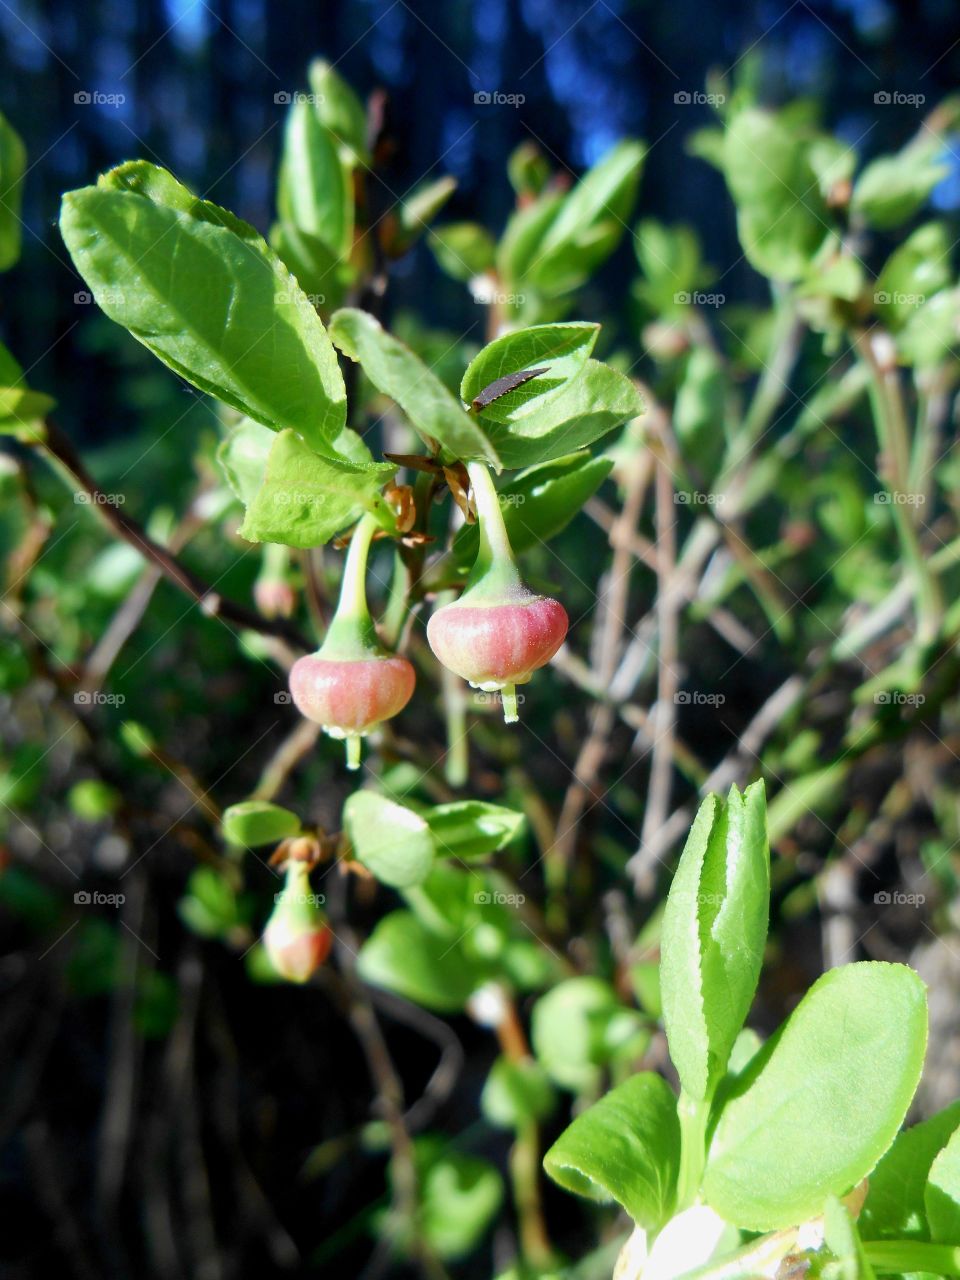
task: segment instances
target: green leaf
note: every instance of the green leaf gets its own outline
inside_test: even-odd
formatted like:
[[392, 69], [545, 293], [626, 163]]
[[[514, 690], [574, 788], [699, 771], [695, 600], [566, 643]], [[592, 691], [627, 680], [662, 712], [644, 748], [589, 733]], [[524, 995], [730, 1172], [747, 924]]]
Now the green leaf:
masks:
[[262, 484], [249, 502], [239, 535], [252, 542], [274, 542], [305, 549], [322, 544], [354, 522], [365, 511], [376, 512], [384, 506], [378, 492], [397, 468], [388, 463], [363, 466], [318, 455], [292, 431], [283, 431], [273, 439]]
[[926, 1212], [925, 1193], [931, 1166], [960, 1124], [960, 1102], [955, 1102], [939, 1113], [902, 1131], [870, 1175], [868, 1192], [859, 1220], [866, 1239], [892, 1238], [931, 1239]]
[[276, 844], [284, 839], [297, 835], [301, 829], [301, 821], [295, 813], [278, 805], [263, 800], [248, 800], [233, 805], [225, 809], [222, 820], [222, 829], [224, 837], [228, 842], [248, 848]]
[[481, 1097], [481, 1110], [486, 1119], [496, 1126], [509, 1129], [518, 1129], [531, 1121], [535, 1122], [545, 1119], [556, 1106], [556, 1093], [547, 1075], [537, 1062], [529, 1058], [516, 1060], [501, 1056], [494, 1063], [487, 1078]]
[[191, 874], [187, 883], [185, 895], [178, 904], [178, 914], [191, 931], [202, 937], [222, 937], [229, 933], [241, 920], [235, 893], [225, 877], [210, 867], [198, 867]]
[[767, 1231], [802, 1222], [820, 1211], [827, 1194], [843, 1195], [868, 1174], [893, 1141], [913, 1097], [921, 1073], [927, 1037], [926, 997], [923, 983], [913, 971], [902, 965], [865, 961], [830, 970], [817, 981], [775, 1036], [765, 1045], [720, 1116], [710, 1148], [703, 1185], [704, 1198], [724, 1219], [746, 1230]]
[[958, 322], [960, 318], [960, 290], [954, 288], [941, 290], [917, 309], [897, 335], [897, 346], [898, 354], [904, 362], [926, 369], [939, 364], [958, 343]]
[[589, 359], [581, 374], [545, 403], [507, 425], [490, 420], [483, 413], [479, 419], [488, 429], [490, 438], [505, 468], [523, 467], [552, 460], [585, 447], [643, 411], [643, 400], [630, 379], [608, 365]]
[[218, 447], [217, 458], [229, 485], [236, 497], [246, 505], [252, 501], [263, 482], [270, 451], [277, 437], [270, 429], [250, 418], [244, 418], [232, 429]]
[[479, 801], [465, 800], [434, 806], [423, 814], [433, 835], [439, 855], [466, 860], [485, 858], [509, 845], [524, 828], [526, 819], [523, 814], [505, 807]]
[[134, 336], [183, 378], [273, 429], [294, 428], [315, 448], [326, 452], [346, 421], [345, 390], [336, 357], [321, 321], [294, 280], [263, 242], [243, 238], [235, 229], [126, 190], [90, 187], [65, 194], [61, 214], [61, 232], [77, 267], [110, 318], [129, 329]]
[[386, 247], [389, 254], [396, 257], [408, 252], [430, 225], [439, 212], [451, 197], [456, 189], [457, 184], [454, 178], [448, 176], [421, 185], [403, 198], [397, 211], [395, 226], [391, 234], [390, 223], [386, 224]]
[[358, 960], [358, 971], [366, 982], [395, 992], [436, 1012], [451, 1013], [462, 1011], [469, 997], [485, 978], [450, 939], [427, 928], [411, 911], [396, 911], [387, 916], [378, 923], [362, 948]]
[[0, 343], [0, 435], [9, 434], [29, 440], [38, 438], [38, 430], [31, 426], [47, 415], [55, 405], [53, 398], [31, 390], [24, 382], [22, 367], [9, 350]]
[[894, 330], [901, 328], [927, 300], [950, 285], [953, 277], [950, 260], [953, 239], [945, 223], [931, 222], [920, 227], [897, 247], [885, 264], [876, 281], [874, 297], [878, 312]]
[[454, 280], [467, 281], [490, 270], [494, 266], [495, 254], [495, 244], [489, 233], [480, 224], [469, 222], [460, 222], [445, 225], [430, 232], [428, 242], [440, 268]]
[[584, 280], [609, 256], [621, 239], [634, 204], [646, 151], [644, 144], [631, 140], [624, 140], [614, 146], [577, 184], [564, 198], [558, 212], [545, 231], [538, 252], [526, 272], [532, 284], [548, 297], [575, 287]]
[[856, 181], [851, 199], [851, 212], [859, 215], [871, 226], [880, 230], [888, 230], [898, 226], [918, 212], [933, 189], [950, 170], [941, 158], [943, 147], [940, 140], [908, 145], [896, 155], [881, 156], [867, 165]]
[[446, 1139], [426, 1134], [415, 1140], [414, 1147], [420, 1199], [420, 1227], [428, 1243], [441, 1259], [450, 1261], [462, 1258], [474, 1250], [497, 1216], [503, 1200], [503, 1184], [497, 1169], [487, 1161], [452, 1150]]
[[725, 806], [714, 794], [705, 798], [692, 827], [671, 886], [663, 918], [661, 942], [661, 998], [670, 1053], [686, 1094], [699, 1101], [708, 1098], [726, 1069], [731, 1050], [752, 1003], [761, 967], [768, 923], [769, 863], [763, 782], [750, 785], [743, 794], [732, 786]]
[[486, 435], [436, 376], [409, 348], [386, 332], [373, 316], [359, 310], [348, 308], [338, 311], [332, 318], [330, 328], [331, 335], [338, 348], [349, 358], [360, 363], [371, 382], [383, 393], [398, 403], [426, 443], [437, 442], [456, 460], [484, 459], [499, 467], [499, 460]]
[[509, 155], [507, 163], [508, 178], [516, 194], [521, 197], [531, 197], [540, 194], [549, 180], [550, 174], [549, 164], [537, 145], [531, 140], [518, 145]]
[[270, 245], [300, 285], [312, 306], [328, 313], [341, 304], [353, 270], [330, 247], [317, 237], [287, 221], [281, 220], [270, 229]]
[[536, 1056], [555, 1083], [574, 1092], [596, 1088], [601, 1078], [601, 1070], [643, 1027], [636, 1012], [622, 1005], [611, 987], [599, 978], [581, 976], [561, 982], [536, 1002], [531, 1015], [531, 1037]]
[[367, 133], [366, 111], [363, 104], [351, 87], [335, 70], [330, 63], [322, 59], [315, 59], [309, 66], [308, 77], [318, 118], [335, 137], [345, 159], [352, 164], [368, 164], [370, 159], [366, 141]]
[[279, 179], [277, 203], [281, 218], [325, 244], [339, 257], [345, 257], [351, 246], [353, 235], [353, 198], [351, 185], [334, 136], [321, 122], [312, 106], [300, 98], [292, 105], [287, 121]]
[[595, 345], [600, 325], [585, 323], [565, 323], [534, 326], [505, 334], [488, 344], [469, 365], [462, 380], [460, 392], [463, 401], [470, 405], [485, 388], [505, 377], [540, 366], [547, 366], [546, 371], [499, 396], [484, 408], [484, 416], [506, 424], [537, 406], [536, 402], [567, 385], [584, 367]]
[[738, 112], [726, 129], [724, 149], [724, 172], [736, 205], [740, 240], [748, 260], [761, 273], [777, 280], [796, 280], [805, 274], [829, 229], [828, 213], [803, 141], [785, 122], [768, 112], [752, 108]]
[[932, 1241], [960, 1245], [960, 1131], [955, 1131], [942, 1150], [938, 1153], [931, 1166], [924, 1199], [927, 1219]]
[[525, 207], [518, 210], [511, 215], [497, 249], [496, 263], [497, 273], [504, 282], [515, 285], [525, 282], [525, 276], [551, 223], [557, 217], [565, 197], [559, 192], [547, 192]]
[[545, 1155], [544, 1166], [550, 1176], [569, 1191], [600, 1201], [617, 1201], [642, 1228], [655, 1232], [673, 1213], [680, 1156], [680, 1133], [675, 1096], [664, 1079], [653, 1072], [642, 1072], [630, 1078], [577, 1117]]
[[99, 176], [96, 185], [99, 190], [131, 194], [142, 197], [159, 206], [188, 214], [197, 220], [230, 229], [253, 248], [269, 257], [268, 247], [259, 232], [251, 225], [217, 204], [198, 197], [168, 171], [149, 162], [135, 160], [126, 162]]
[[26, 161], [26, 149], [21, 139], [2, 113], [0, 113], [0, 271], [10, 269], [20, 257], [22, 188]]
[[823, 1268], [823, 1274], [833, 1280], [875, 1280], [875, 1273], [866, 1257], [857, 1227], [846, 1206], [834, 1195], [827, 1197], [824, 1209], [824, 1243], [828, 1251], [832, 1253], [836, 1262]]
[[412, 810], [370, 790], [358, 790], [348, 797], [343, 810], [343, 823], [355, 856], [380, 882], [396, 888], [405, 888], [422, 883], [429, 873], [435, 859], [435, 841], [430, 829], [422, 817]]
[[870, 1184], [860, 1217], [861, 1229], [866, 1239], [900, 1239], [927, 1240], [931, 1239], [925, 1203], [925, 1190], [933, 1162], [960, 1125], [960, 1102], [954, 1102], [944, 1110], [899, 1133], [893, 1145], [870, 1175]]

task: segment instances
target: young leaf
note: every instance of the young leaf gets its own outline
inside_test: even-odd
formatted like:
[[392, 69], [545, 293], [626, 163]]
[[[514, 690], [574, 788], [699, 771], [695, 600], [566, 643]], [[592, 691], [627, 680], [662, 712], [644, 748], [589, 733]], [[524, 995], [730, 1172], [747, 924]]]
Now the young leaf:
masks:
[[848, 1209], [834, 1194], [827, 1198], [824, 1210], [824, 1245], [836, 1260], [836, 1266], [824, 1271], [838, 1280], [875, 1280], [875, 1272], [866, 1257], [857, 1226]]
[[545, 402], [506, 425], [489, 419], [485, 412], [480, 418], [505, 468], [522, 467], [547, 462], [585, 447], [643, 411], [643, 400], [631, 381], [612, 367], [589, 359], [581, 374]]
[[251, 503], [263, 482], [270, 451], [277, 437], [274, 432], [250, 418], [244, 418], [231, 429], [218, 448], [217, 459], [232, 491], [238, 499], [247, 505]]
[[555, 1083], [574, 1092], [595, 1088], [599, 1082], [602, 1068], [624, 1044], [634, 1038], [643, 1027], [635, 1011], [623, 1007], [610, 985], [598, 978], [582, 976], [561, 982], [539, 1000], [533, 1008], [531, 1020], [531, 1037], [536, 1056]]
[[463, 401], [471, 405], [489, 386], [509, 376], [540, 366], [548, 366], [538, 376], [525, 381], [483, 406], [485, 418], [507, 423], [531, 409], [545, 396], [565, 386], [582, 371], [595, 345], [600, 326], [596, 324], [567, 323], [534, 326], [505, 334], [488, 344], [469, 365], [462, 380], [460, 392]]
[[352, 269], [322, 240], [290, 222], [281, 219], [271, 228], [270, 243], [279, 258], [296, 279], [314, 307], [329, 312], [339, 306], [345, 293]]
[[906, 966], [864, 961], [831, 970], [816, 982], [786, 1022], [764, 1047], [720, 1115], [709, 1152], [703, 1184], [704, 1199], [728, 1221], [746, 1230], [767, 1231], [802, 1222], [821, 1211], [826, 1194], [844, 1195], [870, 1172], [894, 1139], [919, 1081], [927, 1039], [926, 993], [919, 977]]
[[451, 1013], [462, 1011], [470, 995], [486, 979], [487, 969], [473, 964], [449, 937], [429, 929], [411, 911], [396, 911], [383, 918], [375, 927], [359, 953], [358, 972], [366, 982], [395, 992], [436, 1012]]
[[916, 314], [918, 308], [928, 299], [949, 286], [953, 278], [950, 261], [952, 238], [945, 222], [930, 222], [920, 227], [897, 247], [886, 262], [877, 279], [874, 294], [877, 309], [892, 329], [899, 329]]
[[462, 1258], [475, 1248], [496, 1217], [503, 1199], [503, 1184], [497, 1168], [485, 1160], [452, 1150], [446, 1140], [429, 1134], [416, 1138], [414, 1145], [420, 1204], [420, 1226], [427, 1241], [438, 1256], [447, 1261]]
[[664, 1079], [653, 1072], [642, 1072], [630, 1078], [577, 1117], [547, 1152], [543, 1163], [548, 1175], [569, 1191], [600, 1201], [617, 1201], [641, 1228], [656, 1231], [670, 1216], [674, 1208], [680, 1152], [680, 1135], [675, 1096]]
[[960, 1102], [955, 1102], [937, 1114], [900, 1132], [870, 1176], [868, 1192], [859, 1220], [866, 1239], [892, 1238], [930, 1239], [925, 1202], [925, 1192], [932, 1163], [960, 1125]]
[[345, 423], [346, 397], [337, 359], [321, 321], [294, 280], [262, 241], [246, 240], [233, 228], [132, 192], [102, 187], [89, 187], [65, 194], [61, 214], [61, 231], [76, 266], [102, 304], [102, 309], [183, 378], [273, 429], [293, 428], [316, 449], [326, 453]]
[[856, 181], [851, 200], [851, 211], [858, 214], [870, 225], [880, 230], [890, 230], [911, 218], [922, 206], [933, 189], [949, 171], [949, 165], [942, 160], [943, 146], [939, 139], [931, 137], [929, 141], [909, 145], [896, 155], [882, 156], [868, 164]]
[[334, 137], [320, 121], [312, 105], [300, 98], [291, 108], [287, 121], [280, 172], [277, 202], [281, 218], [327, 245], [339, 257], [344, 257], [350, 249], [353, 233], [353, 200], [352, 189]]
[[495, 244], [489, 233], [479, 224], [469, 222], [449, 223], [430, 232], [428, 242], [440, 268], [453, 279], [467, 281], [490, 270], [495, 262]]
[[500, 1128], [519, 1129], [527, 1122], [545, 1119], [555, 1107], [557, 1095], [548, 1077], [541, 1066], [530, 1058], [516, 1060], [501, 1056], [494, 1063], [487, 1078], [481, 1097], [481, 1110], [486, 1119]]
[[778, 280], [796, 280], [805, 274], [830, 228], [827, 210], [803, 141], [779, 118], [766, 111], [750, 108], [737, 113], [726, 129], [724, 148], [724, 172], [737, 208], [739, 238], [749, 262], [762, 274]]
[[434, 806], [423, 814], [436, 842], [437, 850], [440, 855], [466, 860], [485, 858], [510, 844], [525, 827], [525, 819], [523, 814], [501, 806], [479, 801], [464, 800]]
[[484, 459], [499, 467], [499, 459], [483, 430], [467, 413], [431, 370], [406, 346], [384, 330], [374, 317], [360, 310], [345, 308], [333, 315], [330, 326], [331, 336], [339, 349], [349, 358], [360, 363], [371, 382], [383, 393], [398, 403], [426, 443], [438, 442], [452, 458], [460, 460]]
[[731, 1050], [752, 1002], [760, 972], [768, 923], [769, 855], [765, 824], [766, 813], [763, 783], [758, 781], [742, 794], [732, 786], [725, 806], [715, 795], [705, 798], [691, 830], [670, 889], [663, 919], [661, 943], [661, 998], [670, 1053], [686, 1094], [696, 1100], [708, 1099], [725, 1070]]
[[224, 838], [230, 843], [250, 848], [279, 843], [283, 839], [294, 836], [301, 830], [301, 822], [295, 813], [282, 807], [266, 801], [252, 800], [238, 803], [227, 808], [223, 813], [222, 828]]
[[352, 164], [368, 164], [370, 159], [367, 144], [367, 120], [364, 105], [350, 86], [328, 62], [322, 59], [315, 59], [309, 66], [308, 77], [318, 118], [335, 137], [345, 159]]
[[563, 193], [547, 192], [527, 206], [516, 211], [511, 215], [497, 248], [496, 259], [497, 274], [504, 282], [515, 285], [525, 280], [525, 276], [551, 223], [558, 215], [564, 199]]
[[250, 542], [274, 542], [305, 549], [322, 544], [355, 521], [366, 510], [376, 512], [384, 506], [378, 492], [396, 469], [391, 463], [360, 465], [319, 455], [289, 429], [274, 437], [262, 483], [248, 503], [245, 519], [238, 533]]
[[956, 1131], [935, 1158], [931, 1166], [924, 1199], [927, 1219], [932, 1241], [960, 1245], [960, 1131]]
[[385, 249], [391, 256], [398, 257], [409, 251], [429, 227], [435, 217], [451, 197], [456, 189], [456, 180], [449, 176], [423, 184], [403, 198], [397, 211], [395, 221], [389, 218], [383, 224]]
[[425, 880], [434, 862], [435, 844], [431, 831], [424, 819], [412, 810], [372, 791], [359, 790], [349, 795], [343, 810], [344, 828], [350, 840], [354, 855], [380, 882], [396, 888], [408, 888]]
[[22, 184], [26, 161], [26, 150], [21, 139], [2, 113], [0, 113], [0, 271], [10, 269], [19, 258], [21, 242], [21, 224]]

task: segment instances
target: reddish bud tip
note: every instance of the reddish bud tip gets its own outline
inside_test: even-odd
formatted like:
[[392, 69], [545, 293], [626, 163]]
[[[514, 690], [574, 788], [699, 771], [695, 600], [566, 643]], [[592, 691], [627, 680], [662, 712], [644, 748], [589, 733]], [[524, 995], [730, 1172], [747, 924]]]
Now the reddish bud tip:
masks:
[[545, 665], [559, 649], [565, 638], [568, 626], [567, 612], [559, 602], [550, 598], [530, 595], [511, 602], [501, 604], [471, 605], [466, 598], [442, 608], [432, 615], [428, 624], [428, 639], [433, 652], [442, 664], [479, 688], [492, 690], [527, 682], [534, 671]]
[[282, 977], [291, 982], [305, 983], [328, 957], [332, 944], [332, 933], [326, 925], [298, 932], [287, 929], [283, 922], [275, 922], [272, 918], [264, 931], [263, 942], [272, 965]]
[[334, 737], [362, 736], [379, 723], [396, 715], [411, 698], [415, 684], [415, 670], [408, 660], [400, 656], [376, 657], [353, 660], [329, 660], [314, 654], [299, 658], [290, 672], [290, 689], [293, 700], [301, 714], [320, 725]]

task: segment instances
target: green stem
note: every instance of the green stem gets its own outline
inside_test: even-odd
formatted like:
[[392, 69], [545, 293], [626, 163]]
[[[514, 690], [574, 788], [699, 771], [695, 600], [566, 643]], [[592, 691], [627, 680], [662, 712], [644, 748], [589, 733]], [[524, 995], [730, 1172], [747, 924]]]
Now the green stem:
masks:
[[352, 617], [360, 621], [370, 621], [370, 616], [367, 603], [365, 579], [368, 555], [373, 536], [379, 526], [375, 517], [368, 513], [363, 516], [356, 527], [350, 542], [341, 585], [341, 589], [336, 613], [338, 617]]
[[700, 1190], [706, 1154], [706, 1131], [710, 1109], [710, 1099], [696, 1100], [682, 1091], [677, 1105], [681, 1131], [681, 1149], [676, 1211], [679, 1212], [691, 1206], [696, 1200]]
[[479, 546], [477, 559], [466, 584], [468, 590], [474, 591], [482, 585], [485, 593], [502, 597], [505, 592], [522, 584], [516, 567], [501, 509], [499, 497], [486, 464], [474, 461], [466, 464], [478, 517], [479, 531]]
[[960, 1276], [960, 1248], [949, 1245], [907, 1240], [864, 1242], [863, 1247], [867, 1260], [877, 1271], [885, 1274], [922, 1272], [946, 1276]]

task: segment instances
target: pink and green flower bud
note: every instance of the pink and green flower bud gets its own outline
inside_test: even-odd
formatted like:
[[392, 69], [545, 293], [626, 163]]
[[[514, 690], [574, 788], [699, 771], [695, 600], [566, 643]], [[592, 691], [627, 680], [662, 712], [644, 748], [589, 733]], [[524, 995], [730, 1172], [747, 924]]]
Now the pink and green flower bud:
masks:
[[296, 606], [296, 594], [288, 579], [289, 567], [289, 548], [280, 544], [269, 543], [264, 546], [262, 566], [253, 588], [254, 600], [259, 611], [266, 617], [291, 617]]
[[380, 723], [395, 716], [410, 701], [415, 685], [415, 671], [408, 659], [388, 652], [381, 645], [367, 607], [364, 579], [369, 548], [377, 524], [372, 517], [363, 517], [353, 536], [345, 568], [339, 603], [323, 644], [316, 653], [299, 658], [289, 673], [292, 699], [302, 715], [320, 725], [329, 736], [346, 741], [348, 768], [359, 768], [361, 739]]
[[291, 982], [305, 983], [326, 960], [332, 946], [332, 934], [319, 905], [319, 897], [311, 891], [308, 864], [298, 861], [288, 863], [284, 888], [276, 895], [274, 908], [263, 933], [263, 944], [272, 965], [282, 977]]
[[437, 610], [429, 620], [427, 632], [431, 648], [440, 662], [480, 690], [501, 692], [505, 722], [517, 721], [516, 685], [528, 682], [534, 672], [550, 661], [563, 643], [569, 626], [566, 611], [558, 601], [532, 593], [523, 583], [516, 568], [493, 483], [485, 465], [471, 462], [468, 467], [480, 525], [480, 543], [477, 560], [460, 599]]

